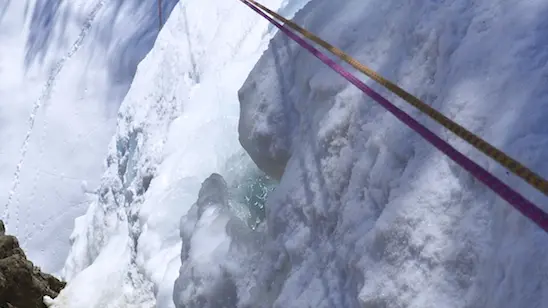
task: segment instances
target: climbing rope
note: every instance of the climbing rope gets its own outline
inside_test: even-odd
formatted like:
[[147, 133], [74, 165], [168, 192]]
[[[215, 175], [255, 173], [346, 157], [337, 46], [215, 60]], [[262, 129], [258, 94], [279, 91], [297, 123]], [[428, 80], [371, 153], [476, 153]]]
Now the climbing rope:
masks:
[[[448, 143], [376, 92], [324, 54], [294, 33], [287, 27], [276, 21], [260, 9], [265, 7], [258, 5], [254, 0], [240, 0], [279, 29], [289, 37], [311, 53], [358, 88], [364, 93], [374, 100], [437, 148], [487, 186], [545, 231], [548, 232], [548, 215], [542, 209], [525, 198], [521, 194], [510, 187], [490, 173], [485, 169], [458, 151]], [[476, 143], [474, 146], [478, 147], [477, 140], [482, 140], [455, 123], [444, 117], [442, 119], [447, 119], [448, 123], [454, 123], [449, 126], [457, 131], [466, 132], [467, 136], [466, 140], [470, 140], [470, 135], [475, 137]], [[385, 86], [391, 84], [393, 88], [400, 89], [400, 93], [408, 93], [374, 73], [378, 80], [384, 80]], [[441, 119], [441, 115], [427, 105], [430, 117]], [[423, 108], [424, 103], [415, 98], [414, 99], [419, 103], [417, 108]], [[409, 94], [405, 94], [404, 97], [414, 97]], [[285, 20], [286, 25], [289, 25], [289, 21]], [[270, 14], [274, 15], [272, 11], [268, 10]], [[500, 154], [494, 157], [500, 158]], [[520, 173], [523, 174], [523, 166]], [[498, 151], [493, 153], [503, 153]], [[353, 60], [362, 67], [357, 61]], [[482, 142], [488, 145], [484, 140]], [[542, 182], [544, 186], [546, 181]], [[434, 117], [437, 113], [439, 116]], [[489, 145], [490, 148], [496, 149]]]
[[395, 84], [381, 76], [377, 73], [334, 46], [321, 39], [312, 33], [257, 2], [253, 0], [240, 0], [246, 1], [265, 11], [273, 17], [329, 51], [358, 70], [374, 80], [407, 102], [415, 107], [435, 121], [443, 126], [461, 138], [474, 147], [479, 150], [534, 187], [548, 197], [548, 181], [529, 169], [525, 166], [490, 144], [484, 140], [442, 114]]
[[159, 30], [160, 32], [163, 23], [162, 20], [163, 19], [162, 16], [162, 0], [158, 0], [157, 2], [158, 6], [159, 25]]

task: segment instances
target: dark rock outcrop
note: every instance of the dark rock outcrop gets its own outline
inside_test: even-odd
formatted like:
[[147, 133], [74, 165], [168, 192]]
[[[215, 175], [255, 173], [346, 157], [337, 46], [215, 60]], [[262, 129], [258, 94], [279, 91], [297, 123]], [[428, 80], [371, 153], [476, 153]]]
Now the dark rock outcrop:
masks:
[[51, 275], [44, 273], [30, 261], [26, 257], [25, 253], [20, 247], [17, 238], [9, 235], [5, 235], [5, 229], [4, 224], [0, 219], [0, 308], [41, 308], [46, 307], [42, 300], [44, 296], [56, 297], [66, 283], [59, 280]]

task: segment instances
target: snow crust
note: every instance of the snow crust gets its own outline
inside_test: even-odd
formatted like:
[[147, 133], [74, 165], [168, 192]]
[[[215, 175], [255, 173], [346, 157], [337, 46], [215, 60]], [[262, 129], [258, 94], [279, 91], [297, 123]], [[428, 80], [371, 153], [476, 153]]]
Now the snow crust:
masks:
[[[97, 196], [84, 216], [77, 219], [72, 237], [72, 249], [63, 271], [70, 284], [50, 306], [55, 307], [376, 307], [540, 307], [547, 299], [547, 235], [333, 72], [279, 33], [266, 47], [275, 30], [238, 1], [189, 0], [177, 5], [150, 54], [143, 60], [131, 88], [120, 109], [116, 134], [109, 145], [108, 165]], [[350, 54], [541, 174], [547, 176], [548, 133], [545, 83], [548, 69], [547, 1], [486, 1], [349, 1], [311, 0], [296, 16], [297, 22]], [[266, 221], [255, 230], [247, 229], [231, 195], [231, 188], [257, 170], [238, 144], [238, 139], [256, 163], [280, 183], [267, 200]], [[548, 200], [390, 94], [364, 77], [366, 82], [538, 204], [546, 204]], [[307, 2], [270, 0], [262, 3], [289, 16]], [[238, 133], [238, 98], [241, 108]]]

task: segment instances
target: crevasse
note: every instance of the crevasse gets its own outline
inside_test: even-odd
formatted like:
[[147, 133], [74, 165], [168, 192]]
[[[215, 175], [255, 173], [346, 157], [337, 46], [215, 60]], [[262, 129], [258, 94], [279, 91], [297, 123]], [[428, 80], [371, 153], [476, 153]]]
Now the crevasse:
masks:
[[[98, 198], [77, 222], [65, 274], [72, 279], [53, 307], [285, 307], [542, 307], [547, 293], [545, 234], [364, 95], [280, 33], [266, 46], [275, 31], [238, 1], [189, 1], [177, 5], [151, 53], [141, 64], [134, 83], [121, 108], [117, 134], [111, 143], [108, 170], [103, 179]], [[375, 0], [338, 2], [326, 0], [311, 0], [296, 16], [295, 21], [342, 49], [543, 175], [548, 173], [544, 159], [548, 150], [548, 135], [545, 80], [548, 75], [547, 24], [548, 3], [544, 1], [428, 1], [409, 3]], [[280, 182], [268, 198], [265, 222], [254, 231], [245, 226], [231, 204], [230, 187], [256, 168], [237, 143], [238, 139], [258, 166]], [[364, 78], [369, 84], [454, 145], [541, 205], [547, 201], [541, 196], [380, 87]], [[262, 1], [272, 9], [300, 8], [301, 2]]]

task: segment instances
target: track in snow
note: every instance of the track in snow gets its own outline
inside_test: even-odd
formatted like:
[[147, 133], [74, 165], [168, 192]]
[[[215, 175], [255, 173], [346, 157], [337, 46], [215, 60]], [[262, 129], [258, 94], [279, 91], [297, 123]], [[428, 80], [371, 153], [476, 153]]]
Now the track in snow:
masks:
[[79, 49], [88, 33], [91, 28], [92, 24], [101, 8], [102, 8], [106, 0], [100, 0], [93, 8], [82, 28], [80, 33], [68, 52], [55, 66], [48, 79], [43, 89], [40, 97], [34, 102], [28, 122], [29, 126], [23, 143], [20, 152], [20, 159], [17, 165], [14, 174], [13, 184], [8, 196], [8, 199], [5, 205], [3, 216], [5, 223], [8, 224], [9, 218], [9, 208], [17, 192], [20, 181], [20, 175], [24, 160], [27, 152], [35, 122], [36, 117], [41, 105], [49, 100], [51, 92], [55, 84], [56, 79], [63, 68], [66, 62], [70, 60]]

